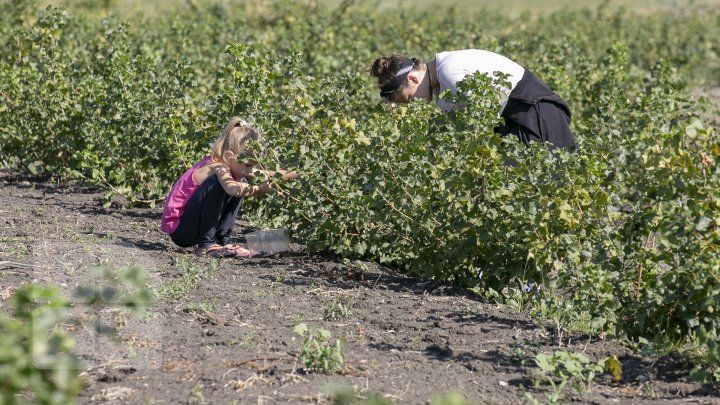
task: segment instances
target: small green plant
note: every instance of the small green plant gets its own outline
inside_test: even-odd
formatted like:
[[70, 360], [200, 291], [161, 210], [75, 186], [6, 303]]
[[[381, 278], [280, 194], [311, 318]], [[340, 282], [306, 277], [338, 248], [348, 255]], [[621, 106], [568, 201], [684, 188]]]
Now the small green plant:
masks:
[[700, 352], [699, 357], [707, 362], [704, 366], [698, 366], [693, 369], [689, 376], [691, 380], [706, 383], [714, 382], [716, 385], [720, 385], [720, 345], [717, 334], [712, 332], [708, 332], [705, 327], [700, 326], [698, 333], [698, 339], [700, 343]]
[[551, 386], [552, 390], [548, 393], [544, 393], [547, 400], [547, 404], [540, 401], [531, 394], [527, 392], [525, 393], [525, 397], [528, 402], [533, 405], [554, 405], [559, 404], [561, 400], [565, 397], [564, 393], [564, 389], [568, 382], [567, 380], [563, 380], [557, 385], [551, 378], [548, 382]]
[[419, 350], [420, 348], [421, 337], [417, 335], [413, 335], [412, 337], [411, 335], [409, 347], [414, 350]]
[[[611, 373], [615, 379], [619, 381], [621, 377], [621, 365], [616, 356], [613, 355], [593, 363], [588, 357], [581, 353], [575, 353], [564, 351], [556, 351], [552, 354], [539, 353], [536, 357], [535, 361], [542, 373], [542, 378], [535, 382], [538, 386], [542, 381], [548, 382], [556, 391], [561, 391], [568, 384], [577, 392], [581, 394], [591, 389], [591, 386], [596, 376], [606, 371]], [[555, 384], [555, 379], [560, 379], [560, 385]]]
[[180, 278], [176, 280], [170, 281], [161, 285], [159, 291], [160, 296], [173, 302], [188, 292], [197, 282], [206, 278], [219, 267], [219, 260], [212, 260], [209, 265], [202, 267], [183, 258], [178, 258], [175, 262], [175, 267], [179, 269], [182, 274]]
[[[57, 287], [32, 284], [21, 288], [10, 298], [11, 314], [0, 311], [0, 358], [2, 362], [0, 369], [0, 404], [16, 404], [16, 395], [25, 392], [33, 394], [33, 403], [48, 404], [59, 404], [74, 403], [77, 395], [83, 388], [83, 382], [79, 375], [82, 366], [73, 352], [76, 343], [63, 328], [63, 324], [78, 323], [83, 319], [71, 317], [70, 304]], [[115, 272], [99, 268], [95, 273], [101, 282], [92, 282], [75, 289], [75, 296], [80, 304], [96, 307], [119, 307], [130, 310], [137, 315], [142, 315], [151, 299], [150, 293], [145, 288], [146, 274], [135, 266]], [[93, 318], [92, 323], [96, 332], [109, 334], [115, 331]]]
[[272, 292], [267, 290], [262, 289], [258, 289], [254, 291], [254, 295], [259, 298], [263, 298], [268, 297], [272, 295]]
[[32, 285], [19, 289], [10, 300], [15, 312], [11, 317], [0, 311], [0, 357], [3, 365], [0, 369], [0, 403], [15, 403], [17, 394], [24, 391], [32, 392], [36, 403], [72, 403], [84, 386], [79, 374], [81, 367], [79, 362], [72, 352], [74, 341], [70, 336], [57, 326], [69, 320], [69, 303], [56, 287]]
[[74, 294], [80, 302], [86, 305], [99, 307], [110, 306], [121, 306], [131, 310], [137, 317], [144, 317], [146, 308], [154, 300], [151, 291], [146, 288], [147, 278], [147, 273], [137, 266], [131, 266], [114, 271], [107, 267], [99, 267], [92, 270], [91, 277], [92, 281], [76, 288]]
[[512, 352], [511, 361], [515, 364], [521, 367], [525, 367], [528, 361], [528, 357], [525, 348], [525, 344], [514, 341], [511, 345]]
[[532, 303], [533, 296], [537, 291], [538, 285], [525, 280], [515, 279], [513, 281], [518, 287], [508, 286], [504, 287], [500, 292], [496, 291], [489, 287], [485, 293], [486, 298], [490, 299], [497, 303], [497, 304], [506, 305], [520, 312], [526, 311], [528, 306]]
[[185, 312], [193, 312], [197, 313], [212, 312], [216, 312], [216, 305], [211, 303], [205, 302], [199, 303], [192, 303], [188, 304], [185, 308]]
[[370, 360], [370, 367], [373, 369], [377, 369], [379, 364], [377, 359], [376, 357], [372, 357]]
[[[234, 341], [238, 343], [236, 344], [245, 348], [249, 348], [253, 346], [253, 343], [258, 334], [258, 330], [255, 328], [251, 328], [247, 333], [242, 339], [242, 341], [236, 340]], [[232, 346], [232, 341], [231, 344]]]
[[189, 395], [189, 402], [195, 404], [206, 404], [203, 394], [204, 385], [198, 383], [193, 386]]
[[316, 329], [309, 329], [306, 323], [301, 323], [295, 326], [294, 331], [298, 334], [303, 337], [300, 354], [299, 356], [305, 367], [309, 371], [314, 372], [331, 373], [336, 371], [344, 365], [344, 356], [342, 351], [342, 347], [345, 342], [345, 336], [335, 340], [334, 345], [331, 341], [331, 336], [330, 332], [322, 328]]
[[[368, 394], [360, 394], [352, 387], [345, 385], [327, 385], [324, 390], [334, 405], [392, 405], [395, 403], [378, 392], [372, 392]], [[451, 393], [433, 398], [429, 405], [473, 405], [474, 403], [467, 400], [462, 394], [456, 393]]]
[[78, 243], [86, 242], [88, 239], [86, 236], [80, 233], [75, 229], [70, 227], [69, 227], [63, 230], [63, 237], [68, 240]]
[[15, 256], [22, 256], [26, 255], [30, 253], [30, 250], [27, 245], [26, 245], [22, 243], [17, 244], [17, 245], [9, 247], [6, 251], [8, 255]]
[[458, 393], [451, 393], [447, 394], [434, 398], [430, 403], [430, 405], [472, 405], [476, 403], [468, 401], [462, 394]]
[[348, 318], [352, 313], [351, 306], [349, 302], [344, 302], [336, 298], [325, 310], [324, 315], [324, 319], [331, 321], [336, 321]]
[[345, 385], [328, 385], [324, 390], [334, 405], [393, 405], [392, 401], [383, 397], [382, 394], [375, 392], [361, 396], [353, 387]]

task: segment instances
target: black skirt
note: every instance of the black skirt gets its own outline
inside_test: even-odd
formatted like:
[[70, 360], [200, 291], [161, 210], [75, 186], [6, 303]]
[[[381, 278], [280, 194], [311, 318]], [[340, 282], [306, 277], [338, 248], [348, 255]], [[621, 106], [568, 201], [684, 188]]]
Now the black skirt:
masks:
[[510, 94], [504, 110], [501, 115], [504, 119], [505, 123], [500, 125], [494, 130], [503, 135], [512, 134], [528, 146], [532, 142], [548, 142], [558, 148], [575, 147], [576, 140], [570, 128], [571, 112], [567, 104], [544, 83], [528, 70], [525, 70], [523, 77]]

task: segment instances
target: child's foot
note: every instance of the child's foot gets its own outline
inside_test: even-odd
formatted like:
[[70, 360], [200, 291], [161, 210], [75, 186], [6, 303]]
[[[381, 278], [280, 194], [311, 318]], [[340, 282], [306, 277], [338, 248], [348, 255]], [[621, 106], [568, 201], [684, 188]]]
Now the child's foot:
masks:
[[248, 258], [254, 256], [255, 254], [254, 252], [242, 246], [233, 244], [227, 244], [229, 245], [225, 245], [225, 248], [232, 250], [236, 252], [236, 256], [234, 257], [239, 257]]
[[227, 247], [215, 244], [205, 247], [199, 247], [195, 250], [195, 254], [200, 257], [225, 258], [236, 257], [237, 253], [235, 250], [227, 248]]

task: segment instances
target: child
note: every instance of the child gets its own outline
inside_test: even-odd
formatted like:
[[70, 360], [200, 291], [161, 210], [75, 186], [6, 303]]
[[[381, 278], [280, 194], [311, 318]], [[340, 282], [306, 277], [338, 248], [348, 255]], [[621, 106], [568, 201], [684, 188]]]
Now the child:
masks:
[[[254, 177], [253, 168], [257, 163], [257, 156], [252, 143], [260, 144], [264, 142], [262, 136], [239, 117], [233, 117], [213, 145], [211, 154], [193, 166], [176, 181], [165, 202], [162, 217], [161, 231], [169, 234], [174, 243], [182, 247], [196, 246], [195, 255], [219, 258], [232, 257], [249, 257], [253, 254], [246, 248], [228, 243], [243, 197], [263, 197], [274, 189], [268, 180], [254, 186], [247, 182]], [[298, 178], [298, 174], [294, 172], [279, 171], [284, 179]], [[276, 172], [263, 171], [270, 177]]]

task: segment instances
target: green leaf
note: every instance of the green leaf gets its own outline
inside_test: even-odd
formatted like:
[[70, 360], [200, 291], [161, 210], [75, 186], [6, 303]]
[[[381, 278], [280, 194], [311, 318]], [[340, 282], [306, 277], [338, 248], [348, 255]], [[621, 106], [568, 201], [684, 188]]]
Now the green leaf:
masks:
[[622, 365], [614, 354], [605, 360], [604, 367], [605, 371], [607, 371], [611, 373], [616, 381], [620, 381], [622, 377]]
[[304, 336], [308, 330], [308, 327], [306, 323], [300, 323], [294, 327], [294, 332], [299, 335]]
[[698, 221], [695, 227], [696, 232], [697, 231], [702, 232], [707, 230], [712, 221], [710, 218], [703, 216]]
[[590, 325], [593, 329], [598, 330], [602, 330], [606, 324], [608, 320], [604, 317], [600, 316], [601, 317], [596, 317], [591, 320]]
[[538, 353], [536, 356], [535, 361], [537, 366], [544, 372], [550, 372], [554, 370], [555, 368], [550, 362], [551, 356], [547, 354], [543, 353]]

